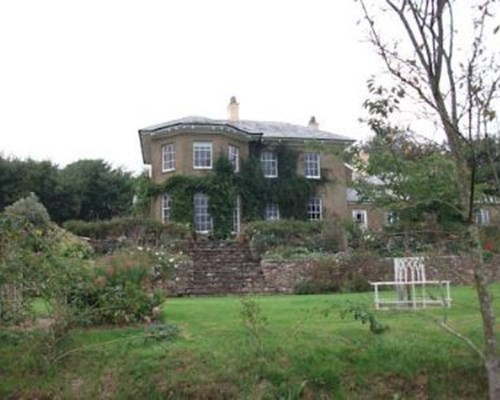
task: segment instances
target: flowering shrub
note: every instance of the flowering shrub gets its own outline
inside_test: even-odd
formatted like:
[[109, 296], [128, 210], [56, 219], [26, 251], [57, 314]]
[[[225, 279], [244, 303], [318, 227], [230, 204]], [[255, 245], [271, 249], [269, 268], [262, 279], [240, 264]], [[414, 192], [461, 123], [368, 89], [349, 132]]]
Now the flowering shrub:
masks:
[[70, 300], [73, 305], [80, 310], [80, 322], [91, 324], [101, 324], [105, 323], [120, 324], [139, 322], [152, 315], [152, 309], [162, 303], [163, 297], [160, 292], [153, 291], [152, 282], [155, 277], [155, 268], [158, 262], [158, 258], [153, 251], [147, 251], [140, 247], [133, 250], [122, 250], [113, 255], [103, 257], [97, 261], [87, 284], [75, 288]]

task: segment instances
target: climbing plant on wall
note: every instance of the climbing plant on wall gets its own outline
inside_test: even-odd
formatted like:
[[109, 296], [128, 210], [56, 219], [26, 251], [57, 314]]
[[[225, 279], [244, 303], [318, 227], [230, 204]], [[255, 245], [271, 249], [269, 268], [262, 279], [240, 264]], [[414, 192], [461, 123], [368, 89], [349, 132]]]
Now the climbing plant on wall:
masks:
[[213, 235], [220, 238], [230, 236], [233, 226], [233, 212], [237, 196], [240, 196], [242, 205], [242, 216], [245, 221], [250, 221], [262, 219], [266, 203], [278, 203], [280, 210], [280, 215], [284, 218], [303, 220], [307, 219], [307, 204], [310, 197], [314, 196], [319, 185], [325, 183], [325, 178], [315, 180], [307, 179], [297, 173], [298, 157], [298, 152], [281, 142], [274, 150], [278, 156], [278, 177], [270, 179], [265, 178], [262, 171], [260, 161], [260, 154], [261, 146], [255, 145], [250, 148], [250, 156], [242, 161], [239, 173], [234, 173], [232, 166], [227, 157], [223, 154], [216, 160], [213, 173], [203, 177], [197, 176], [175, 175], [162, 184], [151, 186], [150, 195], [155, 196], [165, 193], [169, 194], [171, 198], [171, 217], [173, 221], [191, 224], [194, 218], [193, 196], [197, 193], [203, 193], [209, 196], [209, 211], [213, 219]]

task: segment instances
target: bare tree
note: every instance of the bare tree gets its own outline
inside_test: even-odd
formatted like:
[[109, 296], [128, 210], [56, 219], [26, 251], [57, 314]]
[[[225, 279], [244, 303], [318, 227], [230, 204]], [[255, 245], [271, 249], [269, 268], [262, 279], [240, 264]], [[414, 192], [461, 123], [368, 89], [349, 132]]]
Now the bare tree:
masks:
[[[460, 203], [468, 226], [467, 230], [470, 247], [475, 259], [474, 274], [482, 318], [485, 342], [484, 357], [488, 378], [490, 399], [500, 399], [500, 354], [495, 329], [495, 317], [490, 294], [487, 286], [486, 271], [478, 228], [474, 222], [474, 185], [475, 163], [468, 163], [468, 157], [474, 159], [476, 139], [488, 136], [491, 123], [497, 118], [494, 108], [500, 77], [500, 69], [496, 53], [489, 51], [488, 40], [500, 30], [499, 26], [491, 27], [496, 0], [482, 0], [474, 3], [460, 2], [462, 7], [466, 7], [465, 3], [474, 10], [469, 44], [463, 47], [464, 43], [458, 43], [457, 37], [461, 32], [457, 30], [455, 19], [458, 12], [458, 2], [448, 0], [359, 0], [369, 31], [370, 40], [381, 58], [386, 69], [393, 78], [425, 108], [433, 113], [445, 135], [455, 164], [455, 176], [459, 189]], [[400, 29], [400, 35], [389, 34], [387, 41], [383, 24], [377, 24], [387, 17]], [[498, 189], [498, 176], [495, 183]]]

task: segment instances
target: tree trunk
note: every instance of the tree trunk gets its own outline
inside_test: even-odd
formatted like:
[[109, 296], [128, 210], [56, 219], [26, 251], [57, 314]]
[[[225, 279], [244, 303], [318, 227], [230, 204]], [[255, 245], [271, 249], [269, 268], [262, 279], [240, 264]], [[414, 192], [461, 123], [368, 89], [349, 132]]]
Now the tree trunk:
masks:
[[500, 400], [500, 357], [495, 357], [490, 359], [486, 363], [486, 367], [488, 376], [489, 390], [489, 400]]

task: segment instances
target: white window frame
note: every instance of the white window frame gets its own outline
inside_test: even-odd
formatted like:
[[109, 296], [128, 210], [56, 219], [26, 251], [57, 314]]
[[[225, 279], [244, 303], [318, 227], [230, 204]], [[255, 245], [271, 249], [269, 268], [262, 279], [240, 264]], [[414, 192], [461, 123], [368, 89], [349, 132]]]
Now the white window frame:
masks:
[[481, 225], [489, 225], [490, 223], [490, 213], [488, 209], [479, 209], [476, 213], [475, 217], [476, 223], [476, 224]]
[[386, 226], [390, 226], [394, 224], [398, 221], [399, 218], [397, 212], [393, 211], [388, 211], [384, 213], [384, 223]]
[[307, 152], [303, 154], [304, 166], [304, 174], [306, 178], [315, 179], [320, 179], [321, 175], [321, 170], [320, 153], [314, 152]]
[[261, 165], [263, 173], [265, 178], [278, 178], [278, 157], [276, 152], [270, 151], [262, 151], [260, 157]]
[[265, 220], [269, 220], [271, 221], [280, 219], [279, 205], [276, 203], [267, 203], [265, 209]]
[[212, 169], [213, 151], [212, 142], [193, 142], [193, 169]]
[[322, 218], [322, 199], [318, 197], [312, 197], [314, 198], [310, 198], [307, 207], [307, 216], [310, 221], [319, 220], [323, 219]]
[[175, 163], [176, 154], [175, 143], [167, 143], [162, 146], [162, 172], [165, 172], [174, 171], [176, 166]]
[[196, 193], [193, 198], [194, 210], [194, 225], [196, 232], [201, 233], [207, 233], [211, 231], [213, 227], [213, 220], [209, 212], [209, 196], [205, 194], [201, 193]]
[[[361, 209], [355, 209], [357, 210], [352, 210], [352, 214], [353, 222], [359, 226], [362, 230], [364, 230], [368, 228], [368, 217], [367, 210]], [[358, 216], [363, 216], [359, 219]]]
[[236, 196], [235, 204], [233, 210], [233, 233], [238, 234], [240, 233], [241, 227], [241, 200], [240, 196]]
[[233, 167], [233, 171], [235, 172], [239, 172], [240, 168], [239, 163], [240, 163], [239, 158], [239, 147], [234, 145], [230, 144], [228, 148], [228, 157], [230, 162]]
[[172, 205], [172, 201], [171, 197], [168, 193], [164, 193], [162, 196], [161, 202], [162, 212], [162, 221], [165, 222], [169, 221], [171, 218]]

